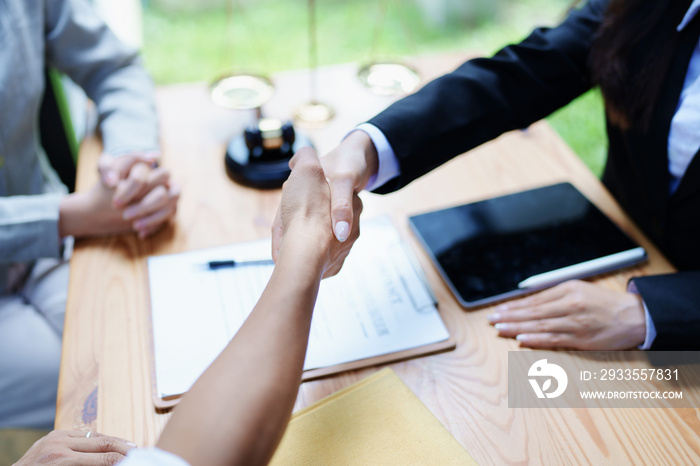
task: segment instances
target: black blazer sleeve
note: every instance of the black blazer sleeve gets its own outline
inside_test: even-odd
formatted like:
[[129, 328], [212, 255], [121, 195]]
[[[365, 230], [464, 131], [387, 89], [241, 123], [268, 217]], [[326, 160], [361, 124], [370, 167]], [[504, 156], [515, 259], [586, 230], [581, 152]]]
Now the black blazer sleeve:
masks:
[[657, 334], [650, 349], [655, 350], [696, 350], [700, 348], [700, 271], [689, 271], [670, 274], [635, 278], [634, 283], [645, 303], [655, 327]]
[[385, 134], [399, 160], [401, 175], [378, 189], [380, 193], [396, 190], [452, 158], [510, 130], [524, 128], [546, 116], [588, 90], [591, 86], [586, 64], [590, 45], [608, 4], [608, 0], [590, 0], [585, 6], [571, 12], [562, 24], [552, 29], [542, 28], [535, 31], [521, 43], [504, 48], [493, 57], [470, 60], [453, 72], [431, 82], [418, 92], [399, 101], [369, 121]]

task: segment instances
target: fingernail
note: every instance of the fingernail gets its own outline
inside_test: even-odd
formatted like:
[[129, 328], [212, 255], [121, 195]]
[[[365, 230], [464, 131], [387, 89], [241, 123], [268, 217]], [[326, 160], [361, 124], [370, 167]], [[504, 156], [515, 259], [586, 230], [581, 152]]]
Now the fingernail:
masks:
[[509, 329], [510, 327], [510, 325], [506, 323], [498, 323], [494, 325], [494, 329], [495, 328], [500, 331], [505, 331]]
[[129, 446], [133, 448], [136, 448], [137, 446], [138, 445], [133, 442], [128, 441], [124, 442]]
[[489, 315], [488, 314], [487, 319], [492, 323], [501, 320], [501, 315], [497, 313], [494, 313]]
[[517, 341], [526, 342], [530, 340], [530, 336], [527, 334], [520, 334], [515, 337]]
[[131, 218], [135, 217], [136, 213], [137, 213], [135, 208], [126, 208], [123, 214], [123, 219], [126, 220], [130, 220]]
[[109, 171], [104, 176], [105, 180], [105, 184], [110, 187], [113, 187], [117, 182], [118, 181], [116, 173], [111, 171]]
[[500, 312], [507, 311], [508, 309], [508, 305], [506, 304], [500, 304], [494, 308], [494, 310]]
[[336, 224], [335, 230], [335, 234], [337, 238], [341, 243], [347, 240], [349, 235], [349, 223], [345, 221], [341, 221]]
[[141, 220], [134, 222], [133, 227], [136, 230], [142, 230], [144, 226], [144, 222]]

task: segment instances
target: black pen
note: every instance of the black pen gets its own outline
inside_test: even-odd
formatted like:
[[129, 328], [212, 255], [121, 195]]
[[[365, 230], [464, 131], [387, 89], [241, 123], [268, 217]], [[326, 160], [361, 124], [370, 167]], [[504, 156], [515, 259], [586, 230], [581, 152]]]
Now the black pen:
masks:
[[211, 261], [206, 264], [210, 270], [215, 270], [221, 268], [228, 268], [242, 266], [267, 265], [274, 265], [274, 261], [271, 259], [266, 259], [262, 260], [255, 260], [241, 261], [229, 260]]

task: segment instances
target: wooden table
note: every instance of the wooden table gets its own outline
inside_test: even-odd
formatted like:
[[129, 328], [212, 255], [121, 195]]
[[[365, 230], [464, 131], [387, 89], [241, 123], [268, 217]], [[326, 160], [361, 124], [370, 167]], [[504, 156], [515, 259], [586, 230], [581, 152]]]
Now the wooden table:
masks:
[[[696, 409], [508, 409], [507, 404], [507, 351], [519, 348], [514, 340], [498, 338], [486, 319], [489, 308], [468, 312], [459, 306], [407, 228], [407, 215], [566, 180], [570, 181], [650, 252], [649, 264], [596, 280], [606, 286], [622, 290], [630, 276], [672, 271], [672, 267], [630, 221], [599, 182], [547, 124], [541, 121], [525, 131], [511, 132], [452, 161], [396, 193], [384, 196], [363, 193], [365, 218], [388, 212], [417, 254], [435, 292], [443, 318], [459, 344], [455, 351], [390, 365], [396, 372], [479, 463], [582, 463], [605, 464], [640, 463], [697, 463], [700, 459], [700, 418]], [[143, 242], [131, 236], [78, 241], [72, 263], [58, 401], [56, 428], [94, 430], [130, 439], [141, 445], [153, 445], [170, 415], [155, 413], [151, 400], [147, 273], [144, 259], [149, 255], [177, 252], [268, 237], [281, 192], [257, 191], [236, 185], [228, 179], [223, 168], [224, 143], [240, 131], [252, 115], [213, 107], [204, 84], [186, 84], [157, 89], [157, 103], [162, 123], [163, 163], [184, 189], [174, 225]], [[354, 78], [354, 65], [340, 65], [320, 70], [320, 99], [334, 106], [338, 116], [326, 128], [307, 131], [322, 154], [333, 148], [348, 130], [388, 105], [392, 99], [370, 95]], [[268, 116], [288, 117], [292, 108], [308, 99], [306, 72], [276, 75], [277, 94], [264, 110]], [[378, 370], [373, 367], [301, 385], [295, 409], [306, 406]], [[84, 142], [78, 176], [81, 190], [96, 181], [95, 160], [101, 146], [94, 137]], [[414, 63], [426, 80], [455, 68], [465, 56], [442, 56], [417, 59]]]

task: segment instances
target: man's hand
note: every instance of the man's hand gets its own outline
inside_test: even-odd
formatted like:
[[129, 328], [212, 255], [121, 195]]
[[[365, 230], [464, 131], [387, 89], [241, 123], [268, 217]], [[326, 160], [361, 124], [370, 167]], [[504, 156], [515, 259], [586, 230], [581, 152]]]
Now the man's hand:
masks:
[[[359, 219], [362, 209], [362, 203], [358, 195], [360, 191], [364, 188], [372, 175], [376, 173], [378, 164], [376, 150], [371, 140], [367, 134], [361, 131], [354, 131], [335, 149], [321, 159], [321, 164], [330, 188], [330, 202], [331, 228], [335, 237], [340, 244], [333, 248], [333, 254], [332, 263], [326, 272], [325, 277], [334, 276], [340, 269], [352, 246], [359, 236]], [[280, 211], [277, 215], [272, 227], [272, 258], [277, 260], [283, 230], [280, 221]]]
[[644, 343], [646, 332], [646, 324], [644, 308], [640, 297], [636, 294], [610, 290], [601, 286], [577, 280], [566, 282], [528, 297], [499, 305], [488, 318], [499, 332], [499, 336], [517, 338], [523, 346], [535, 348], [551, 348], [560, 347], [587, 350], [618, 350], [634, 348]]
[[109, 465], [116, 464], [123, 460], [129, 450], [137, 446], [134, 443], [118, 438], [91, 432], [90, 437], [86, 439], [86, 433], [78, 431], [53, 431], [44, 437], [38, 440], [16, 464], [16, 466], [26, 466], [39, 464], [56, 465]]

